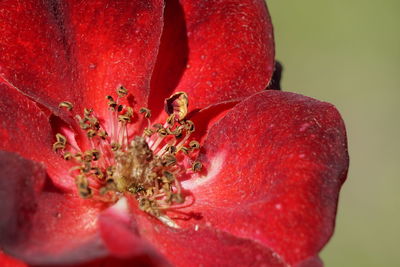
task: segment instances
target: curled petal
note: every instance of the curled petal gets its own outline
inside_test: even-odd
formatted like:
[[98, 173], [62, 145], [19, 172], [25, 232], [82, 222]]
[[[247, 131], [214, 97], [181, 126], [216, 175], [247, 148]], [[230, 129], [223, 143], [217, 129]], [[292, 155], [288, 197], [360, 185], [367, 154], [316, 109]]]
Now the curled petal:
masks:
[[254, 240], [263, 244], [281, 255], [284, 261], [290, 264], [295, 264], [316, 256], [332, 234], [335, 218], [337, 201], [339, 190], [347, 174], [348, 160], [346, 136], [343, 122], [339, 114], [332, 105], [299, 95], [276, 91], [266, 91], [252, 96], [236, 106], [210, 128], [199, 158], [205, 168], [205, 172], [197, 177], [184, 182], [183, 186], [196, 197], [196, 203], [186, 212], [200, 212], [202, 217], [201, 223], [208, 224], [215, 228], [239, 237]]
[[274, 49], [272, 25], [264, 0], [216, 0], [210, 1], [172, 0], [166, 2], [165, 25], [158, 59], [152, 80], [151, 109], [155, 110], [162, 105], [164, 99], [174, 92], [185, 91], [188, 95], [191, 102], [190, 109], [203, 108], [214, 103], [245, 97], [261, 90], [265, 89], [270, 80], [274, 66]]

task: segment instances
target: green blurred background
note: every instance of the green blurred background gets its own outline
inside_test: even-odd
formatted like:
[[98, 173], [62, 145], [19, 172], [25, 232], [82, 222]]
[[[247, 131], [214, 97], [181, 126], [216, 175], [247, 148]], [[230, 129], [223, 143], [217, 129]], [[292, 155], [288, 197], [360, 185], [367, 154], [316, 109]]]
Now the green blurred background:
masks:
[[400, 179], [399, 175], [400, 155], [400, 27], [400, 0], [367, 1], [363, 0], [337, 0], [333, 1], [315, 0], [267, 0], [275, 29], [277, 58], [284, 66], [282, 85], [283, 90], [295, 92], [333, 103], [338, 108], [346, 122], [350, 156], [350, 168], [348, 178], [341, 191], [335, 234], [321, 254], [326, 266], [400, 266]]

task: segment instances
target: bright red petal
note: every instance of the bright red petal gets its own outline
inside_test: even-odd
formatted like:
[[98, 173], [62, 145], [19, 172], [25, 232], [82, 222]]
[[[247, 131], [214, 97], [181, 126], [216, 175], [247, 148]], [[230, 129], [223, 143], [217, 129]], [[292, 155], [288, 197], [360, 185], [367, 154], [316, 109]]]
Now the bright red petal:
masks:
[[0, 3], [0, 33], [0, 83], [2, 78], [22, 92], [42, 104], [55, 110], [61, 101], [69, 100], [79, 104], [83, 102], [82, 95], [79, 94], [79, 87], [75, 82], [76, 74], [74, 69], [76, 65], [73, 59], [66, 35], [63, 15], [55, 4], [48, 1], [41, 1], [29, 0], [21, 2], [11, 0], [7, 0]]
[[266, 266], [270, 267], [279, 266], [286, 266], [277, 253], [262, 244], [246, 238], [241, 238], [224, 231], [219, 230], [209, 225], [197, 225], [195, 221], [191, 226], [185, 229], [174, 229], [160, 223], [154, 218], [139, 211], [138, 210], [137, 219], [141, 235], [152, 243], [174, 266], [188, 267], [191, 266], [254, 266]]
[[272, 25], [264, 0], [224, 0], [202, 1], [180, 0], [167, 1], [165, 29], [162, 38], [159, 57], [152, 80], [151, 108], [157, 111], [157, 106], [162, 107], [163, 100], [175, 91], [186, 91], [190, 97], [190, 109], [203, 108], [214, 103], [248, 96], [265, 88], [270, 80], [274, 66], [274, 49]]
[[0, 52], [0, 77], [25, 94], [57, 113], [59, 102], [67, 100], [73, 102], [80, 113], [84, 106], [103, 105], [105, 95], [113, 93], [118, 84], [123, 84], [128, 88], [138, 103], [144, 105], [147, 101], [150, 77], [157, 53], [162, 25], [163, 0], [143, 1], [112, 1], [108, 0], [88, 1], [41, 1], [29, 0], [21, 2], [7, 0], [0, 3]]
[[[340, 115], [332, 105], [299, 95], [275, 91], [265, 91], [249, 98], [236, 106], [210, 129], [199, 158], [205, 166], [205, 173], [183, 183], [185, 188], [191, 190], [195, 197], [195, 204], [188, 210], [200, 213], [203, 218], [197, 223], [207, 225], [242, 238], [253, 240], [263, 244], [279, 254], [288, 264], [295, 264], [316, 256], [331, 235], [333, 230], [339, 189], [346, 176], [348, 164], [345, 129]], [[177, 222], [182, 225], [195, 224], [196, 220]]]
[[[132, 225], [116, 211], [116, 206], [103, 211], [107, 204], [90, 200], [84, 200], [73, 194], [68, 194], [58, 191], [47, 178], [45, 171], [42, 165], [23, 158], [13, 153], [0, 151], [0, 199], [4, 200], [0, 202], [0, 247], [8, 254], [23, 260], [31, 265], [40, 266], [75, 266], [90, 267], [94, 266], [117, 267], [131, 266], [135, 264], [143, 264], [140, 266], [169, 266], [166, 262], [146, 243], [132, 229]], [[0, 253], [0, 263], [10, 264], [18, 262]]]
[[52, 150], [52, 146], [55, 141], [55, 135], [49, 122], [50, 118], [49, 114], [45, 111], [38, 107], [36, 103], [30, 100], [14, 89], [0, 82], [0, 89], [1, 93], [0, 98], [0, 150], [15, 152], [24, 157], [45, 164], [49, 175], [57, 185], [67, 188], [75, 187], [74, 182], [68, 173], [69, 166], [71, 167], [69, 163], [62, 159]]
[[9, 256], [5, 254], [0, 250], [0, 266], [5, 267], [26, 267], [28, 266], [24, 263]]
[[141, 237], [135, 221], [127, 206], [127, 203], [125, 199], [121, 199], [117, 204], [103, 212], [99, 218], [99, 230], [105, 245], [112, 255], [121, 259], [125, 259], [127, 264], [126, 266], [132, 266], [132, 264], [136, 264], [138, 266], [170, 266], [170, 264], [148, 243]]
[[136, 104], [135, 109], [147, 105], [147, 99], [150, 89], [150, 79], [157, 56], [163, 23], [163, 12], [164, 4], [163, 0], [115, 1], [108, 0], [86, 1], [76, 1], [65, 1], [69, 29], [73, 36], [73, 41], [78, 69], [83, 87], [83, 94], [88, 104], [93, 106], [98, 113], [106, 111], [105, 96], [109, 94], [114, 95], [118, 84], [126, 87], [133, 97], [129, 99], [131, 104]]

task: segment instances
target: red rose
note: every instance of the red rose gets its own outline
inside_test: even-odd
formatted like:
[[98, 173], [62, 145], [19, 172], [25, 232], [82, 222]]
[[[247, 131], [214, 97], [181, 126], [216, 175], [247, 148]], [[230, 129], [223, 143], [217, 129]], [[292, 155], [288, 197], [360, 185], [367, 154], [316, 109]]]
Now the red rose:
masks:
[[264, 1], [236, 0], [193, 1], [189, 0], [110, 1], [104, 0], [82, 1], [19, 1], [8, 0], [0, 2], [0, 215], [0, 266], [48, 266], [52, 265], [103, 266], [321, 266], [318, 254], [332, 234], [339, 190], [346, 177], [348, 162], [345, 128], [340, 115], [332, 105], [296, 94], [265, 89], [270, 82], [274, 65], [274, 47], [271, 21]]

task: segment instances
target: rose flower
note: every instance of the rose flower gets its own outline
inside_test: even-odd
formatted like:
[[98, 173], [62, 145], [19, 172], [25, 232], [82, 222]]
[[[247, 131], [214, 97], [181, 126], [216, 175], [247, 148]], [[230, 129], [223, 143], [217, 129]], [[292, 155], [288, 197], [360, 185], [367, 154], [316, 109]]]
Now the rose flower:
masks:
[[265, 88], [279, 89], [271, 81], [275, 64], [272, 25], [264, 0], [218, 0], [202, 1], [180, 0], [94, 1], [3, 0], [0, 7], [0, 266], [322, 266], [318, 254], [333, 232], [339, 190], [346, 177], [348, 165], [345, 128], [340, 115], [332, 105], [300, 95]]

